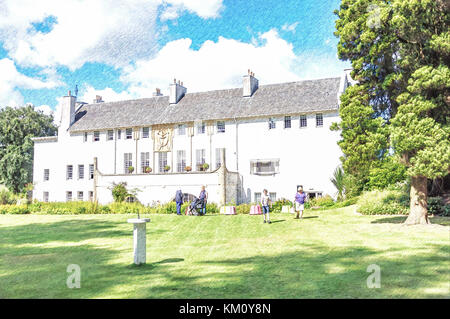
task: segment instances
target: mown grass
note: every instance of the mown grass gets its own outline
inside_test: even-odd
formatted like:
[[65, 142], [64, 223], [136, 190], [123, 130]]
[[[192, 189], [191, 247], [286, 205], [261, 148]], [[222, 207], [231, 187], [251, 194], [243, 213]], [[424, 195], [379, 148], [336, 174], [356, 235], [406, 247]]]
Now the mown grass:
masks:
[[[430, 219], [434, 224], [430, 226], [404, 226], [400, 223], [407, 217], [361, 216], [354, 213], [355, 206], [345, 208], [326, 211], [306, 211], [304, 220], [294, 220], [290, 214], [272, 214], [273, 224], [263, 224], [261, 216], [238, 215], [234, 216], [209, 215], [202, 217], [167, 215], [146, 215], [152, 219], [147, 226], [147, 265], [138, 266], [132, 265], [132, 225], [127, 223], [128, 215], [0, 215], [0, 298], [450, 298], [449, 218], [437, 217]], [[66, 271], [68, 264], [78, 264], [81, 268], [81, 289], [68, 289], [65, 283], [69, 275]], [[381, 289], [368, 289], [366, 283], [370, 263], [381, 266]]]

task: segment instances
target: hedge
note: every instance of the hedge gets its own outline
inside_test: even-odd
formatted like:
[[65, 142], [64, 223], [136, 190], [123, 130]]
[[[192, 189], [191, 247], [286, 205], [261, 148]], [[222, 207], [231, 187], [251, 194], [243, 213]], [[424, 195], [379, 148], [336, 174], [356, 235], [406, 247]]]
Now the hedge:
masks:
[[407, 215], [409, 212], [409, 196], [401, 191], [397, 190], [379, 190], [375, 191], [365, 192], [359, 197], [357, 204], [357, 211], [362, 214], [367, 215]]

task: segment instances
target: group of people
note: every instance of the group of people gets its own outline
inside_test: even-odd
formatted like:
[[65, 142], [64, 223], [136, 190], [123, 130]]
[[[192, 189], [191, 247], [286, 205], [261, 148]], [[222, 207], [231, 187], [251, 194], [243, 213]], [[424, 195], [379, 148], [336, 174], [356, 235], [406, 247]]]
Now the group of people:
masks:
[[[303, 217], [304, 205], [307, 199], [307, 195], [303, 192], [303, 188], [300, 186], [297, 190], [294, 200], [294, 209], [296, 213], [295, 219], [300, 219]], [[264, 218], [264, 223], [271, 224], [270, 215], [270, 208], [272, 207], [272, 203], [268, 194], [268, 190], [264, 188], [261, 198], [260, 203], [262, 207], [262, 211]], [[202, 186], [198, 199], [194, 200], [193, 204], [197, 203], [201, 203], [201, 207], [200, 212], [202, 215], [206, 215], [206, 205], [208, 197], [208, 194], [204, 186]], [[177, 212], [177, 215], [182, 215], [181, 211], [181, 207], [183, 203], [183, 193], [181, 189], [176, 191], [175, 199]], [[191, 208], [189, 206], [188, 210]], [[193, 207], [196, 205], [192, 205]]]
[[[306, 195], [303, 191], [303, 187], [298, 187], [297, 192], [294, 199], [294, 207], [296, 214], [295, 219], [299, 219], [303, 217], [304, 205], [307, 199]], [[262, 207], [262, 211], [264, 218], [264, 223], [268, 223], [269, 224], [271, 223], [270, 218], [270, 209], [272, 205], [267, 189], [264, 189], [261, 198], [260, 202]]]
[[[188, 211], [195, 207], [197, 203], [200, 203], [201, 208], [199, 213], [203, 215], [207, 214], [206, 213], [206, 207], [208, 196], [205, 186], [201, 186], [201, 191], [198, 198], [194, 199], [192, 207], [188, 207]], [[180, 189], [176, 191], [175, 199], [177, 211], [177, 215], [182, 215], [181, 211], [181, 207], [184, 201], [183, 198], [183, 193], [181, 189]]]

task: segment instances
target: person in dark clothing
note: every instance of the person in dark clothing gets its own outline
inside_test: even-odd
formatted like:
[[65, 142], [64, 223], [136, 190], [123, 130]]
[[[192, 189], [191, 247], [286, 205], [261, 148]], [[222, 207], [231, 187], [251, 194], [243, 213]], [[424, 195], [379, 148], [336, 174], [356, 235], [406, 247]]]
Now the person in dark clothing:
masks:
[[183, 203], [183, 194], [181, 190], [177, 190], [176, 193], [175, 199], [177, 210], [177, 215], [181, 215], [181, 207]]
[[199, 199], [203, 201], [204, 205], [203, 206], [202, 212], [204, 216], [206, 213], [206, 207], [208, 196], [208, 194], [206, 190], [205, 191], [205, 186], [202, 186], [201, 191], [199, 197]]

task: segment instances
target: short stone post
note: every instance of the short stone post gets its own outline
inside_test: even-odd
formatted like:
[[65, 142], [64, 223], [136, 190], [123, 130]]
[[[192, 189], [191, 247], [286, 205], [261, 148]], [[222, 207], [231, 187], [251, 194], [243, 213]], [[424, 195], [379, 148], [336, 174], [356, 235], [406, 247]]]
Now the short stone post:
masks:
[[128, 223], [132, 223], [134, 227], [133, 228], [133, 239], [134, 259], [134, 263], [137, 265], [146, 263], [146, 223], [151, 221], [149, 218], [137, 218], [133, 219], [128, 219]]

